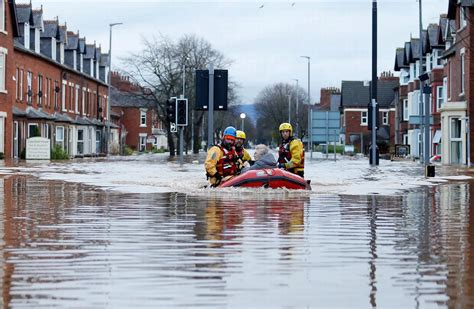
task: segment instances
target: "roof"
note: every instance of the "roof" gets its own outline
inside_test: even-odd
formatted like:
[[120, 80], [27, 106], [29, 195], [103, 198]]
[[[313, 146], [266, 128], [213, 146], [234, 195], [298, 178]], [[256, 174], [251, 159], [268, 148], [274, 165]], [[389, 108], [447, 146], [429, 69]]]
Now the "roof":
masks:
[[408, 64], [411, 57], [411, 43], [409, 42], [405, 42], [404, 51], [405, 49], [405, 60]]
[[26, 112], [26, 117], [32, 119], [43, 119], [54, 120], [55, 118], [55, 117], [41, 110], [41, 107], [40, 109], [36, 109], [32, 107], [27, 107]]
[[95, 52], [95, 57], [100, 63], [101, 51], [101, 47], [96, 47]]
[[99, 62], [99, 66], [108, 66], [108, 61], [109, 57], [108, 53], [106, 53], [101, 54]]
[[59, 38], [59, 32], [58, 21], [54, 20], [44, 20], [44, 28], [42, 32], [41, 33], [41, 38], [53, 38], [53, 37], [57, 39]]
[[32, 14], [32, 8], [31, 3], [27, 4], [16, 4], [16, 8], [17, 16], [18, 23], [28, 23], [33, 24], [34, 22]]
[[86, 44], [85, 41], [85, 37], [83, 38], [79, 38], [79, 52], [81, 53], [85, 53]]
[[35, 28], [37, 28], [42, 29], [43, 25], [43, 10], [41, 9], [37, 10], [32, 10], [33, 20], [33, 24]]
[[404, 48], [397, 48], [396, 51], [395, 63], [394, 70], [396, 71], [400, 71], [401, 68], [404, 68], [409, 67], [405, 57], [405, 52]]
[[57, 112], [54, 115], [55, 118], [56, 116], [56, 121], [59, 122], [75, 123], [73, 122], [75, 121], [66, 114], [61, 114]]
[[73, 33], [73, 32], [68, 31], [67, 34], [67, 43], [65, 47], [65, 50], [78, 50], [79, 46], [79, 39], [78, 35]]
[[110, 90], [111, 92], [111, 106], [118, 107], [125, 107], [148, 108], [152, 108], [156, 105], [153, 99], [147, 99], [137, 93], [133, 93], [120, 91], [112, 86]]
[[86, 59], [93, 59], [95, 55], [95, 45], [91, 44], [86, 44], [86, 51], [84, 57]]
[[427, 29], [429, 40], [429, 44], [431, 48], [441, 47], [445, 45], [444, 44], [443, 41], [439, 35], [440, 28], [439, 25], [435, 24], [430, 24]]
[[429, 42], [429, 40], [427, 30], [422, 30], [421, 36], [422, 40], [421, 39], [423, 46], [423, 55], [426, 55], [431, 49]]
[[67, 33], [67, 29], [66, 25], [60, 25], [59, 28], [59, 41], [65, 44], [67, 44], [67, 38], [68, 40]]
[[[366, 107], [370, 101], [370, 85], [364, 85], [364, 81], [342, 81], [342, 86], [341, 105], [344, 107]], [[399, 80], [379, 80], [377, 86], [377, 102], [380, 107], [390, 107], [393, 101], [395, 94], [394, 88], [396, 88], [399, 84]]]
[[420, 39], [416, 38], [412, 38], [410, 41], [411, 45], [411, 50], [410, 48], [411, 56], [409, 59], [409, 62], [413, 62], [411, 61], [420, 59]]

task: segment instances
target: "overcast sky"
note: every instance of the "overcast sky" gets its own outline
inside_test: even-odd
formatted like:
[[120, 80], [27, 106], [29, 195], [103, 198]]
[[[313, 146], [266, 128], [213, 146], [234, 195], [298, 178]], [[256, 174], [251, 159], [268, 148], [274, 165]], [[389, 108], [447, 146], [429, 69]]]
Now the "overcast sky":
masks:
[[[49, 19], [59, 16], [60, 23], [67, 22], [68, 30], [74, 31], [79, 30], [89, 43], [101, 44], [104, 52], [108, 51], [109, 33], [109, 23], [122, 21], [124, 25], [113, 28], [113, 67], [121, 67], [119, 58], [141, 49], [141, 37], [151, 37], [160, 33], [171, 38], [177, 38], [184, 34], [194, 34], [207, 40], [233, 62], [229, 70], [230, 78], [240, 84], [239, 95], [241, 104], [252, 103], [262, 88], [279, 82], [296, 83], [293, 79], [299, 79], [300, 86], [307, 90], [307, 60], [299, 56], [306, 55], [311, 57], [311, 94], [313, 101], [318, 101], [320, 88], [329, 86], [340, 87], [341, 80], [369, 80], [371, 76], [371, 24], [372, 0], [254, 1], [168, 1], [150, 0], [146, 1], [82, 0], [33, 0], [33, 8], [43, 6], [45, 17]], [[378, 46], [378, 72], [393, 70], [396, 47], [401, 47], [411, 36], [418, 37], [418, 2], [414, 0], [378, 0], [379, 37]], [[423, 28], [430, 23], [438, 23], [439, 15], [447, 12], [448, 0], [423, 0]]]

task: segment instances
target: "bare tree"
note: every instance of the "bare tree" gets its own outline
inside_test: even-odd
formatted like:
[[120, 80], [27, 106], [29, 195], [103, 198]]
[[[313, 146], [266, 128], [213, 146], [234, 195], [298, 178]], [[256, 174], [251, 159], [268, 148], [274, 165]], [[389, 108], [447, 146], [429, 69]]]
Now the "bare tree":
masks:
[[[194, 111], [195, 101], [195, 69], [206, 69], [212, 62], [216, 68], [227, 69], [231, 62], [225, 58], [223, 54], [213, 48], [211, 44], [205, 40], [192, 35], [185, 35], [175, 42], [168, 38], [162, 36], [149, 39], [143, 38], [143, 49], [137, 53], [133, 53], [122, 59], [123, 73], [129, 75], [133, 81], [148, 90], [138, 95], [150, 98], [154, 101], [159, 120], [164, 123], [167, 131], [168, 141], [171, 156], [175, 156], [175, 141], [170, 130], [170, 122], [166, 116], [166, 100], [171, 97], [181, 95], [183, 91], [183, 72], [185, 79], [186, 89], [184, 95], [188, 98], [189, 108], [189, 113], [188, 117], [190, 125], [185, 130], [186, 149], [189, 147], [191, 136], [191, 126], [194, 130], [194, 151], [198, 152], [201, 142], [200, 129], [202, 125], [204, 112], [200, 111]], [[234, 89], [230, 86], [229, 93], [229, 101], [235, 100]]]
[[[256, 101], [256, 108], [260, 117], [257, 123], [257, 140], [264, 143], [277, 144], [279, 140], [278, 128], [281, 123], [289, 121], [289, 112], [291, 112], [291, 123], [295, 131], [297, 122], [301, 131], [305, 130], [307, 126], [307, 105], [301, 103], [307, 101], [307, 94], [303, 88], [298, 89], [294, 86], [286, 83], [278, 83], [264, 88], [258, 95]], [[297, 94], [299, 103], [298, 110], [298, 114], [296, 114], [296, 98]], [[298, 135], [300, 132], [293, 132]]]

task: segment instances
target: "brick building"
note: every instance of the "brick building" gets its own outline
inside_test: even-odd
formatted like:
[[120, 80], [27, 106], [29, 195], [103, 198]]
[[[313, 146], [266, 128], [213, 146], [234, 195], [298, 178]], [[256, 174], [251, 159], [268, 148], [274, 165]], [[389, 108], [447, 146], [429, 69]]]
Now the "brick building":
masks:
[[[370, 131], [368, 128], [368, 105], [370, 101], [370, 83], [361, 81], [342, 81], [341, 90], [341, 114], [342, 130], [345, 135], [345, 144], [350, 145], [354, 145], [357, 151], [367, 153], [370, 142]], [[395, 91], [399, 85], [398, 78], [389, 73], [383, 73], [378, 82], [377, 101], [379, 105], [379, 128], [377, 131], [377, 141], [379, 144], [381, 153], [387, 152], [390, 145], [394, 145], [395, 99]]]
[[147, 99], [146, 95], [143, 95], [143, 91], [141, 87], [131, 82], [128, 77], [122, 76], [116, 72], [112, 72], [111, 77], [112, 86], [111, 91], [111, 104], [112, 112], [119, 117], [117, 124], [120, 129], [120, 140], [121, 146], [126, 145], [133, 149], [141, 152], [150, 150], [154, 147], [158, 149], [167, 147], [166, 131], [163, 123], [158, 119], [154, 100]]
[[98, 155], [106, 153], [105, 144], [105, 131], [107, 118], [107, 98], [108, 86], [106, 82], [107, 68], [107, 56], [102, 54], [100, 47], [93, 44], [85, 44], [85, 38], [80, 38], [78, 33], [67, 31], [66, 25], [61, 25], [58, 20], [43, 20], [43, 8], [37, 10], [33, 9], [31, 4], [15, 4], [13, 0], [10, 14], [15, 14], [16, 20], [12, 26], [19, 30], [12, 33], [10, 40], [14, 46], [9, 76], [14, 76], [10, 90], [11, 102], [9, 109], [12, 115], [11, 133], [6, 138], [12, 145], [7, 151], [9, 156], [16, 158], [20, 157], [25, 148], [27, 138], [37, 135], [50, 139], [52, 147], [58, 145], [66, 151], [70, 157]]
[[324, 88], [321, 88], [320, 93], [320, 103], [315, 105], [315, 110], [320, 111], [339, 111], [341, 99], [341, 92], [339, 88], [333, 87], [328, 87]]

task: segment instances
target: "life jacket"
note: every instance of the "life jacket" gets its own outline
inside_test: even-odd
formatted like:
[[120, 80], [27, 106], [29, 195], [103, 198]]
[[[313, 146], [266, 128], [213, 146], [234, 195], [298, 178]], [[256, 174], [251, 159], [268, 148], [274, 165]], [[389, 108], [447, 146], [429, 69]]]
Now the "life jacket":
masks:
[[217, 147], [219, 147], [223, 154], [221, 158], [217, 163], [216, 168], [218, 173], [223, 177], [231, 175], [235, 175], [237, 172], [238, 168], [237, 164], [238, 156], [234, 149], [228, 150], [221, 145], [217, 145]]
[[[296, 139], [296, 138], [292, 136], [285, 142], [284, 140], [281, 144], [279, 148], [279, 154], [278, 163], [287, 163], [291, 161], [292, 157], [292, 155], [290, 151], [290, 145], [292, 141]], [[302, 158], [299, 164], [288, 170], [291, 172], [295, 172], [299, 170], [304, 169], [304, 147], [302, 150]]]
[[242, 160], [243, 160], [245, 152], [244, 154], [244, 147], [240, 147], [240, 149], [235, 148], [235, 151], [238, 157]]

